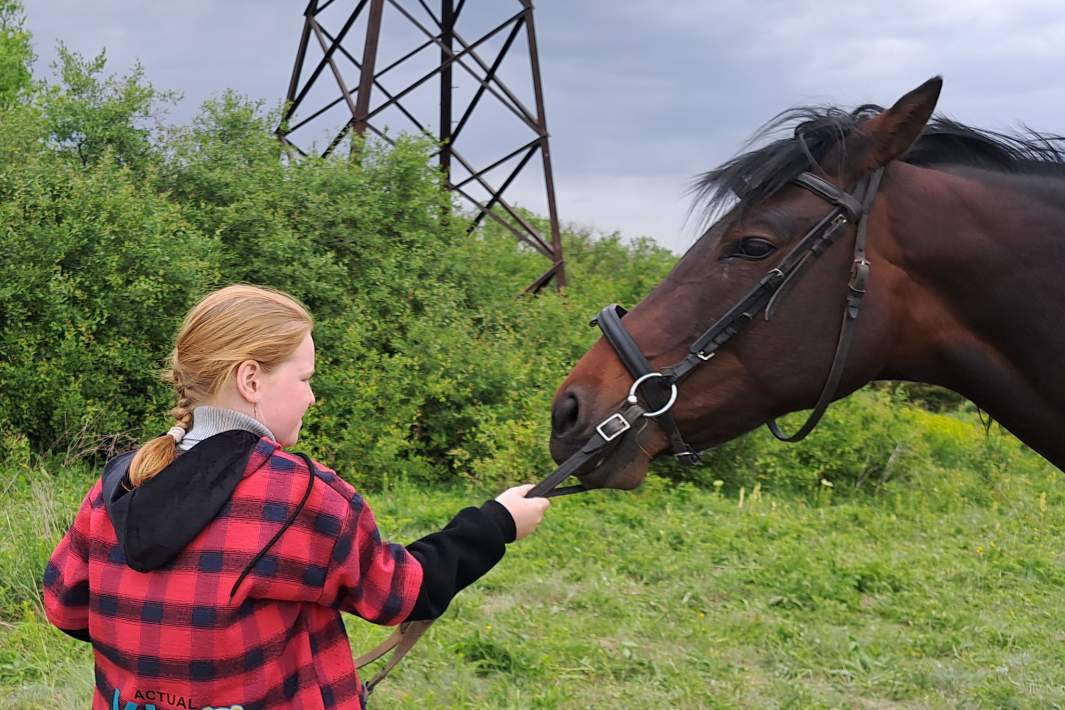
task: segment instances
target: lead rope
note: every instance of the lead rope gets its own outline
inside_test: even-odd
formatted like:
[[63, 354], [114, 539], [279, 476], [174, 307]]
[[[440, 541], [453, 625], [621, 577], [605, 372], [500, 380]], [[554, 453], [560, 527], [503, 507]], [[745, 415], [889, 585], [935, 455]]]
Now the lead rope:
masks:
[[363, 685], [363, 701], [364, 707], [368, 697], [379, 683], [383, 680], [411, 649], [432, 624], [433, 620], [403, 622], [389, 637], [376, 647], [355, 660], [355, 668], [359, 669], [379, 659], [391, 650], [395, 649], [394, 654], [372, 679]]
[[[596, 432], [582, 448], [566, 460], [553, 472], [538, 483], [527, 493], [525, 497], [553, 497], [587, 491], [582, 485], [559, 487], [560, 483], [570, 476], [585, 472], [599, 465], [620, 440], [622, 435], [644, 416], [645, 411], [641, 405], [628, 400], [625, 408], [612, 414], [596, 427]], [[435, 619], [404, 622], [387, 638], [376, 647], [355, 659], [355, 667], [359, 669], [378, 660], [394, 649], [393, 655], [371, 680], [363, 684], [362, 699], [364, 708], [370, 695], [380, 682], [386, 678], [436, 620]]]

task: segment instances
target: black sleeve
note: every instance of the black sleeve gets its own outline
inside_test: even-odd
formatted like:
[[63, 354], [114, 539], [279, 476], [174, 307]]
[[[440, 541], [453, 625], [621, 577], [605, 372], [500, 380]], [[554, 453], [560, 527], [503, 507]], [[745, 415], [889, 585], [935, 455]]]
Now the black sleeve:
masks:
[[91, 639], [88, 628], [78, 629], [66, 629], [61, 627], [57, 627], [62, 632], [78, 640], [91, 643]]
[[514, 541], [516, 534], [515, 524], [511, 515], [502, 504], [492, 499], [479, 508], [470, 507], [463, 509], [440, 531], [426, 536], [407, 546], [407, 550], [420, 562], [423, 572], [423, 579], [419, 595], [407, 620], [420, 620], [435, 619], [445, 611], [453, 597], [464, 588], [488, 572], [503, 556], [506, 544]]

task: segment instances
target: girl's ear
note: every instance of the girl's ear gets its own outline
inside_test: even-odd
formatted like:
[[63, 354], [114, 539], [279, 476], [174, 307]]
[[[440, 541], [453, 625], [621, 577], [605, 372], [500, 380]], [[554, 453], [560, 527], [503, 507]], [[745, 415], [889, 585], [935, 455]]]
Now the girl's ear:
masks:
[[[942, 88], [942, 77], [936, 76], [899, 98], [893, 106], [861, 124], [848, 136], [841, 147], [842, 177], [846, 183], [855, 181], [905, 154], [923, 131], [935, 108]], [[836, 161], [824, 161], [830, 165]]]
[[240, 395], [250, 402], [257, 403], [260, 390], [260, 385], [261, 367], [257, 361], [251, 360], [246, 360], [239, 365], [236, 371], [235, 378], [235, 384]]

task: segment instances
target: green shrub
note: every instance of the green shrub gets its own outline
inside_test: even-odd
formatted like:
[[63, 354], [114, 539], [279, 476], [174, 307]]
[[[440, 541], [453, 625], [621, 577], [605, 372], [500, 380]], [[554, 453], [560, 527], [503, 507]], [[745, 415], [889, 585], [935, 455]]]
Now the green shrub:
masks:
[[0, 0], [0, 110], [8, 108], [28, 91], [33, 83], [30, 67], [34, 59], [29, 33], [25, 28], [23, 9], [18, 0]]
[[[40, 450], [86, 443], [99, 434], [127, 430], [142, 432], [142, 414], [161, 397], [157, 377], [162, 351], [196, 292], [218, 279], [216, 242], [189, 225], [174, 205], [111, 160], [77, 168], [46, 150], [31, 151], [8, 143], [8, 134], [0, 132], [0, 309], [0, 416]], [[28, 110], [19, 119], [33, 118]], [[15, 130], [15, 140], [26, 132]]]
[[[831, 405], [815, 430], [799, 444], [779, 443], [764, 427], [704, 454], [705, 466], [697, 471], [697, 479], [704, 484], [711, 480], [722, 480], [731, 488], [760, 484], [763, 489], [813, 492], [828, 488], [870, 487], [887, 477], [903, 473], [915, 458], [915, 446], [919, 435], [907, 417], [905, 402], [884, 389], [869, 387]], [[804, 421], [804, 412], [784, 417], [779, 423], [786, 432], [792, 430]], [[673, 475], [683, 475], [683, 468], [671, 467]]]

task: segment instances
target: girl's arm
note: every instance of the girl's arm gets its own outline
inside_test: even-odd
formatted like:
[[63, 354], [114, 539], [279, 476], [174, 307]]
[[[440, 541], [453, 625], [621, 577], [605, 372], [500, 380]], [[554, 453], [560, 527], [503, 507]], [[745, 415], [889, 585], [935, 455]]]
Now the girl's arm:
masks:
[[319, 495], [312, 495], [301, 513], [303, 521], [281, 536], [260, 564], [254, 564], [233, 600], [238, 605], [247, 597], [313, 602], [358, 615], [377, 624], [392, 625], [408, 620], [434, 618], [442, 614], [457, 593], [491, 569], [503, 556], [506, 544], [529, 533], [539, 522], [548, 503], [546, 499], [524, 499], [528, 486], [512, 489], [479, 508], [464, 508], [443, 530], [424, 537], [406, 547], [383, 540], [370, 507], [358, 493], [331, 470], [315, 465], [325, 483], [318, 482]]
[[407, 546], [407, 550], [417, 559], [423, 569], [423, 579], [416, 602], [407, 620], [435, 619], [443, 613], [457, 593], [489, 571], [504, 555], [506, 544], [515, 541], [516, 531], [514, 519], [504, 506], [493, 500], [478, 508], [470, 507], [462, 510], [440, 531], [426, 536]]
[[73, 523], [52, 554], [44, 571], [43, 601], [45, 613], [50, 622], [65, 633], [84, 641], [91, 641], [88, 628], [89, 606], [88, 562], [89, 555], [90, 521], [93, 501], [99, 499], [101, 484], [99, 480], [96, 485], [86, 494]]

